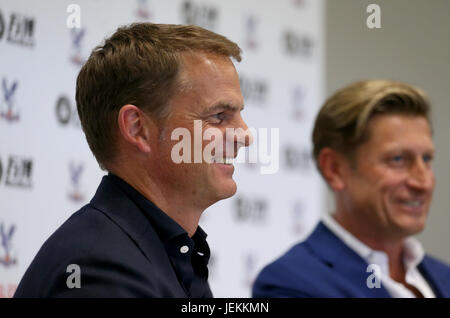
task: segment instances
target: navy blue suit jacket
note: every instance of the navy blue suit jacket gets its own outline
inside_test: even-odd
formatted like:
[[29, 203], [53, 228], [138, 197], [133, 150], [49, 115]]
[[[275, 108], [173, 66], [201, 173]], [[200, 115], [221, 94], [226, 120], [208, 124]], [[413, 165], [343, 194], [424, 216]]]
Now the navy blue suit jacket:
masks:
[[[178, 280], [162, 242], [145, 216], [127, 195], [116, 185], [104, 177], [92, 201], [70, 217], [44, 244], [24, 275], [13, 297], [188, 297]], [[69, 264], [78, 264], [81, 270], [81, 288], [68, 288], [66, 282], [71, 272], [67, 273], [66, 270]]]
[[[371, 272], [366, 272], [368, 263], [331, 232], [321, 221], [314, 231], [305, 241], [294, 246], [285, 254], [274, 262], [265, 267], [258, 276], [253, 287], [253, 297], [369, 297], [391, 297], [381, 282], [381, 288], [368, 288], [366, 282]], [[433, 290], [437, 297], [450, 297], [450, 267], [443, 263], [429, 256], [425, 256], [418, 268]]]

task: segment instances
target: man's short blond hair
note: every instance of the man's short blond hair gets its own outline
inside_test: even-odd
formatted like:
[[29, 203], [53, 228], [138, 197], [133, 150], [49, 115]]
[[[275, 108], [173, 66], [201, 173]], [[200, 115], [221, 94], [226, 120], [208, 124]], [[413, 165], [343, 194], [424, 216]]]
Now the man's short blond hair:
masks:
[[415, 87], [405, 83], [387, 80], [367, 80], [353, 83], [339, 90], [326, 100], [316, 119], [312, 135], [314, 161], [318, 162], [318, 157], [321, 150], [325, 147], [329, 147], [351, 158], [358, 146], [363, 143], [369, 138], [368, 125], [372, 118], [381, 114], [400, 114], [425, 117], [431, 125], [430, 114], [430, 105], [428, 99], [423, 91]]

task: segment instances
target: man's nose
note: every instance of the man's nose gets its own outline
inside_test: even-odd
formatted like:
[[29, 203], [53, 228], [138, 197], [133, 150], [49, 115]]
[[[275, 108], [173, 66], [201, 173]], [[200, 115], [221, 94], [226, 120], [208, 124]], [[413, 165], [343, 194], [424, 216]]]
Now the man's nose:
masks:
[[253, 135], [251, 131], [239, 113], [238, 119], [237, 117], [230, 126], [226, 128], [226, 136], [225, 140], [226, 146], [226, 154], [232, 154], [237, 157], [238, 152], [241, 147], [248, 147], [253, 141]]
[[250, 146], [253, 142], [254, 138], [252, 132], [249, 130], [247, 125], [241, 115], [239, 115], [236, 132], [236, 137], [235, 141], [238, 145], [238, 147], [246, 147]]
[[429, 164], [427, 164], [421, 159], [417, 159], [411, 168], [408, 180], [408, 183], [411, 187], [422, 190], [432, 190], [434, 187], [434, 174]]

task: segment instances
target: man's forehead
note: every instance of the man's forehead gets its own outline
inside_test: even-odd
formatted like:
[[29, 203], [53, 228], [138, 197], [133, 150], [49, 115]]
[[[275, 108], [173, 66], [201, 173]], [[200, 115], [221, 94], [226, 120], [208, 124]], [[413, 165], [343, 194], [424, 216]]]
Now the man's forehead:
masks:
[[431, 129], [427, 118], [420, 116], [400, 115], [387, 114], [385, 115], [379, 115], [371, 119], [367, 127], [367, 138], [366, 143], [369, 142], [382, 146], [385, 148], [394, 148], [404, 144], [404, 147], [411, 146], [416, 146], [420, 145], [426, 148], [433, 148]]
[[199, 67], [206, 68], [211, 68], [211, 69], [215, 68], [217, 64], [221, 64], [223, 63], [227, 64], [234, 65], [229, 57], [224, 55], [220, 55], [220, 54], [201, 51], [188, 51], [180, 53], [181, 61], [181, 69], [192, 71], [198, 70]]
[[225, 76], [232, 76], [237, 75], [234, 65], [229, 57], [210, 53], [197, 52], [181, 53], [180, 68], [178, 74], [178, 83], [180, 92], [187, 91], [193, 88], [196, 84], [198, 79], [206, 76], [212, 80], [220, 78], [223, 79], [224, 74], [228, 74]]
[[403, 131], [412, 127], [414, 127], [413, 131], [420, 133], [431, 134], [431, 128], [429, 123], [426, 117], [422, 116], [407, 115], [401, 114], [379, 114], [370, 119], [368, 123], [366, 128], [366, 132], [373, 136], [379, 136], [391, 134], [392, 135], [399, 135]]

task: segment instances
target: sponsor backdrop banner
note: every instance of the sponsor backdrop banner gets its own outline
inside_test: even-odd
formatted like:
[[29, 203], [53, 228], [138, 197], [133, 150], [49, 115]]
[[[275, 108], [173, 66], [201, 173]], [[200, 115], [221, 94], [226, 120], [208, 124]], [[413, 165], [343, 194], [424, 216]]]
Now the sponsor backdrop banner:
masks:
[[[324, 208], [324, 189], [311, 157], [310, 136], [314, 118], [323, 99], [324, 3], [316, 0], [228, 0], [174, 0], [168, 1], [120, 0], [72, 1], [50, 0], [40, 1], [18, 0], [14, 1], [0, 0], [0, 276], [0, 297], [11, 297], [25, 271], [43, 243], [68, 217], [91, 199], [103, 175], [88, 147], [80, 127], [74, 96], [77, 73], [92, 49], [121, 25], [141, 21], [168, 23], [196, 24], [227, 36], [243, 48], [243, 62], [235, 63], [239, 73], [246, 107], [243, 116], [256, 135], [255, 141], [247, 153], [241, 151], [240, 156], [256, 154], [257, 162], [236, 164], [234, 177], [239, 187], [236, 196], [211, 206], [203, 215], [199, 223], [207, 232], [212, 253], [210, 265], [210, 284], [215, 297], [250, 297], [253, 280], [262, 267], [309, 234]], [[80, 28], [68, 28], [67, 19], [80, 8]]]

